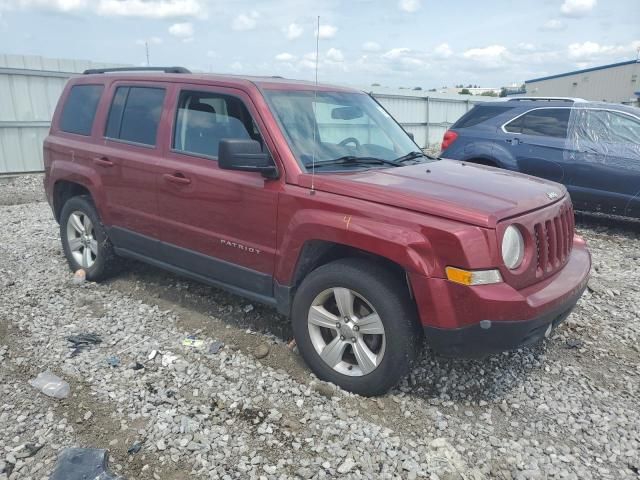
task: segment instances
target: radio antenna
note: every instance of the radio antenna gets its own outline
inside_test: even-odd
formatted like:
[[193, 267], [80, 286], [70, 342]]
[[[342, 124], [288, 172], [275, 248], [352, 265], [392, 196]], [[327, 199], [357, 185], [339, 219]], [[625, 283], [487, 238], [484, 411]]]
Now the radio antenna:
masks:
[[312, 163], [311, 195], [315, 195], [315, 166], [317, 146], [317, 125], [316, 104], [317, 100], [318, 78], [319, 47], [320, 27], [320, 16], [317, 16], [316, 41], [315, 73], [315, 81], [313, 109], [314, 118], [312, 123], [313, 127], [313, 140]]

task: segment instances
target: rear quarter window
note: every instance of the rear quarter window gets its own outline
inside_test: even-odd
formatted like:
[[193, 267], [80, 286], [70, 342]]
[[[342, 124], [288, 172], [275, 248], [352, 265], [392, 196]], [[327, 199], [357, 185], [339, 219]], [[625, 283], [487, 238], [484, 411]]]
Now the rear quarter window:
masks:
[[112, 101], [105, 132], [105, 137], [151, 146], [156, 144], [157, 131], [163, 108], [165, 92], [164, 88], [148, 87], [118, 87]]
[[500, 115], [512, 109], [514, 107], [492, 106], [487, 106], [477, 105], [455, 122], [451, 128], [457, 129], [466, 128], [477, 125]]
[[62, 131], [81, 135], [90, 136], [95, 116], [100, 98], [104, 89], [104, 85], [73, 85], [67, 97], [63, 108], [59, 127]]

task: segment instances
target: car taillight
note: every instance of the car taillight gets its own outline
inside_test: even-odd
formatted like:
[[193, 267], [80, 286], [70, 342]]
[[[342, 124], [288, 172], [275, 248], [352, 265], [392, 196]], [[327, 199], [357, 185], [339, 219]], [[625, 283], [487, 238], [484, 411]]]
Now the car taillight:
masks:
[[441, 151], [443, 151], [450, 147], [453, 142], [458, 138], [458, 134], [454, 131], [450, 130], [447, 130], [444, 135], [441, 147]]

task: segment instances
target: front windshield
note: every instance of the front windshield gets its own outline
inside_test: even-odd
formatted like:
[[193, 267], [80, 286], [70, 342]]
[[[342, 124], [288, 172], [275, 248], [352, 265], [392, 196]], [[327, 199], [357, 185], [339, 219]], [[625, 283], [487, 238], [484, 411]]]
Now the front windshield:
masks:
[[364, 93], [359, 93], [268, 90], [265, 94], [268, 103], [274, 115], [280, 123], [292, 151], [299, 162], [306, 168], [310, 168], [315, 155], [316, 167], [333, 162], [338, 159], [378, 159], [386, 161], [393, 161], [419, 149], [402, 128], [374, 100]]

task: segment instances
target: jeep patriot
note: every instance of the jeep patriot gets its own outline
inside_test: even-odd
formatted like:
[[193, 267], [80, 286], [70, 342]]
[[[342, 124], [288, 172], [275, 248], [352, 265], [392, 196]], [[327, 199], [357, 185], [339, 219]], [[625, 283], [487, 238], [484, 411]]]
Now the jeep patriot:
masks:
[[584, 241], [574, 233], [574, 214], [566, 188], [556, 183], [490, 167], [427, 157], [377, 100], [358, 90], [276, 78], [192, 74], [178, 66], [150, 72], [115, 69], [89, 71], [68, 81], [56, 109], [44, 149], [46, 195], [59, 226], [63, 249], [72, 271], [83, 269], [89, 281], [99, 281], [115, 270], [119, 257], [136, 259], [275, 307], [290, 318], [300, 353], [317, 377], [363, 395], [382, 395], [407, 373], [425, 340], [439, 353], [458, 356], [480, 356], [538, 342], [568, 315], [586, 287], [591, 261]]

